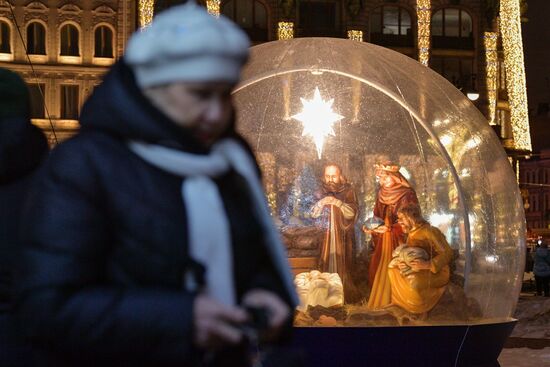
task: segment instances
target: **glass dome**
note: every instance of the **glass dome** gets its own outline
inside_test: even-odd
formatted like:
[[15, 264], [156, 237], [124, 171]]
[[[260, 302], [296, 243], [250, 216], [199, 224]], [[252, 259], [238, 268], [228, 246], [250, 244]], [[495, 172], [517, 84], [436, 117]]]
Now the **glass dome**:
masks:
[[[514, 174], [500, 143], [487, 121], [465, 96], [444, 78], [405, 55], [371, 44], [340, 39], [320, 38], [301, 38], [262, 44], [251, 49], [251, 59], [244, 72], [242, 81], [234, 92], [240, 131], [249, 141], [259, 160], [269, 204], [285, 241], [298, 287], [320, 275], [313, 270], [335, 274], [335, 269], [321, 268], [324, 239], [334, 234], [332, 227], [317, 221], [323, 202], [315, 216], [315, 208], [327, 179], [327, 166], [337, 165], [341, 180], [356, 196], [350, 221], [351, 248], [345, 247], [347, 273], [360, 295], [352, 302], [342, 301], [346, 292], [346, 280], [316, 292], [326, 299], [322, 303], [310, 302], [302, 293], [301, 317], [296, 318], [296, 325], [382, 325], [420, 322], [436, 324], [459, 323], [482, 323], [508, 319], [513, 313], [521, 284], [524, 262], [525, 233], [523, 208]], [[406, 310], [405, 316], [384, 317], [386, 307], [370, 307], [374, 284], [368, 275], [380, 234], [373, 230], [384, 224], [406, 231], [402, 225], [375, 214], [384, 172], [398, 171], [414, 190], [423, 217], [443, 234], [452, 251], [448, 261], [448, 284], [441, 287], [435, 306], [418, 312]], [[346, 200], [331, 202], [339, 210]], [[410, 240], [405, 236], [403, 242], [394, 243], [392, 249]], [[417, 226], [409, 228], [409, 239]], [[404, 280], [407, 275], [398, 267]]]

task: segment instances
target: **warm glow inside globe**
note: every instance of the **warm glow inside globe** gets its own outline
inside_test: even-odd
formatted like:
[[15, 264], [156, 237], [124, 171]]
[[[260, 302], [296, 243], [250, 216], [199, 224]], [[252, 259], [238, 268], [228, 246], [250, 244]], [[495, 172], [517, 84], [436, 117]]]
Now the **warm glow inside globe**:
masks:
[[[487, 322], [512, 317], [521, 284], [524, 264], [525, 229], [523, 209], [514, 173], [499, 141], [485, 119], [466, 97], [444, 78], [405, 55], [371, 44], [340, 39], [318, 38], [300, 38], [292, 40], [272, 42], [253, 47], [251, 59], [234, 94], [238, 116], [238, 129], [247, 139], [258, 157], [272, 214], [282, 233], [288, 228], [310, 225], [307, 214], [315, 202], [312, 196], [317, 189], [326, 163], [335, 163], [342, 167], [342, 172], [355, 190], [359, 204], [355, 233], [354, 257], [368, 259], [370, 236], [361, 231], [361, 226], [371, 220], [377, 187], [374, 163], [390, 160], [402, 166], [401, 171], [415, 188], [425, 218], [442, 231], [455, 253], [452, 263], [453, 281], [463, 289], [466, 296], [475, 302], [481, 314], [467, 322]], [[319, 252], [314, 248], [289, 248], [289, 256], [296, 272], [308, 269]], [[459, 321], [449, 317], [436, 321], [442, 323]]]

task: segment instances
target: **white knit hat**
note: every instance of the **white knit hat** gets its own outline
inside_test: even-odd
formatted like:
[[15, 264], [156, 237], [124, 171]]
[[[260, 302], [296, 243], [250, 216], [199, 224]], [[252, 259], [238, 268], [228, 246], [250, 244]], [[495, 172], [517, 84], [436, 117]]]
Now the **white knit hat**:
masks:
[[142, 88], [150, 87], [180, 81], [194, 82], [225, 81], [234, 83], [238, 82], [241, 69], [248, 57], [249, 40], [245, 33], [233, 22], [222, 16], [216, 18], [208, 13], [205, 8], [197, 5], [193, 0], [189, 0], [186, 4], [172, 7], [158, 14], [145, 30], [134, 33], [130, 39], [125, 54], [125, 61], [135, 72], [137, 84]]

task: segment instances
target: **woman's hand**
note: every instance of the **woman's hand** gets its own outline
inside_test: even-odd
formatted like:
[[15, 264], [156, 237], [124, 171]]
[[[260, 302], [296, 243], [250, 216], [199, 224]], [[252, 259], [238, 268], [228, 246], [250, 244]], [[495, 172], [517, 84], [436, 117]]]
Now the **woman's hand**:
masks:
[[262, 308], [267, 311], [268, 323], [268, 328], [261, 335], [264, 340], [269, 341], [277, 339], [286, 324], [291, 316], [291, 310], [289, 306], [281, 300], [281, 298], [273, 292], [262, 289], [252, 289], [244, 295], [242, 302], [243, 306], [248, 306]]
[[247, 321], [248, 317], [244, 309], [240, 307], [224, 305], [220, 303], [216, 300], [204, 294], [200, 294], [195, 298], [193, 311], [194, 333], [194, 343], [198, 346], [205, 349], [216, 349], [238, 344], [243, 340], [243, 333], [238, 326]]

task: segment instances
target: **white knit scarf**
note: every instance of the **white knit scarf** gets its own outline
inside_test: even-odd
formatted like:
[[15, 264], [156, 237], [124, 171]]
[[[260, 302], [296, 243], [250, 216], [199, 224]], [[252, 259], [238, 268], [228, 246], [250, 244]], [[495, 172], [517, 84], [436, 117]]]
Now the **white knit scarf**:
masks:
[[212, 179], [226, 173], [232, 168], [247, 181], [253, 203], [254, 214], [259, 219], [264, 235], [264, 241], [267, 245], [269, 253], [276, 268], [295, 304], [297, 300], [289, 267], [279, 235], [272, 222], [262, 186], [252, 159], [239, 143], [232, 139], [224, 139], [217, 143], [208, 155], [196, 155], [165, 147], [131, 140], [128, 144], [131, 150], [143, 159], [154, 166], [177, 176], [184, 177], [181, 191], [187, 214], [189, 241], [189, 256], [206, 267], [206, 293], [224, 304], [232, 305], [236, 303], [233, 269], [230, 225], [218, 189]]

